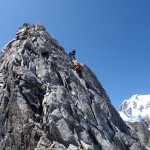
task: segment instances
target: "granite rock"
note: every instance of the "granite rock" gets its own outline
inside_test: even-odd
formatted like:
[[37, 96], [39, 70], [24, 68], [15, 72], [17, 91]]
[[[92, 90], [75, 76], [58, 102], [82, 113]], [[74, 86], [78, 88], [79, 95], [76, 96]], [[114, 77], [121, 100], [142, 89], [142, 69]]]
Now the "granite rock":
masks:
[[85, 150], [144, 150], [144, 142], [139, 140], [141, 139], [132, 129], [128, 127], [120, 117], [118, 113], [112, 105], [107, 94], [93, 72], [85, 65], [83, 65], [82, 77], [75, 71], [71, 69], [74, 63], [66, 52], [59, 44], [46, 30], [41, 23], [35, 25], [31, 25], [26, 23], [20, 28], [19, 28], [14, 39], [7, 44], [2, 50], [0, 70], [0, 150]]

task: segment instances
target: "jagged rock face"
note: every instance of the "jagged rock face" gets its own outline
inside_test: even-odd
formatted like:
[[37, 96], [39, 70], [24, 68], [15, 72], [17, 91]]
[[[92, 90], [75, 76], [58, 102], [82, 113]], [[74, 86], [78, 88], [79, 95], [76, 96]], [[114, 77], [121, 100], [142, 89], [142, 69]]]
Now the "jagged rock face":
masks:
[[149, 132], [147, 123], [143, 122], [130, 122], [126, 123], [129, 124], [134, 132], [138, 135], [138, 139], [139, 138], [141, 143], [147, 147], [149, 150], [150, 148], [150, 132]]
[[138, 139], [138, 136], [128, 127], [125, 124], [117, 112], [112, 105], [106, 93], [91, 70], [85, 65], [83, 67], [82, 76], [75, 71], [71, 69], [73, 62], [68, 55], [55, 39], [48, 34], [40, 22], [37, 26], [26, 24], [18, 30], [15, 38], [4, 47], [2, 51], [0, 74], [0, 84], [1, 88], [0, 95], [0, 149], [23, 150], [80, 150], [143, 150], [144, 148]]

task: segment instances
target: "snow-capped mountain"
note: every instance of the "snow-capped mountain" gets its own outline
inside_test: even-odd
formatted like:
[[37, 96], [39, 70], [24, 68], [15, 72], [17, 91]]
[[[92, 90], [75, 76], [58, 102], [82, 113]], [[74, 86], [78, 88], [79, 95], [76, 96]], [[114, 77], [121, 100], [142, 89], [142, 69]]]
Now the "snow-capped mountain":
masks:
[[138, 95], [133, 95], [130, 99], [124, 100], [118, 111], [121, 117], [125, 122], [130, 129], [137, 135], [140, 140], [140, 142], [144, 145], [145, 145], [146, 150], [150, 150], [150, 94], [148, 95], [140, 95], [136, 94]]
[[150, 126], [150, 95], [133, 95], [130, 99], [124, 100], [118, 111], [120, 115], [124, 121], [133, 122], [147, 122]]

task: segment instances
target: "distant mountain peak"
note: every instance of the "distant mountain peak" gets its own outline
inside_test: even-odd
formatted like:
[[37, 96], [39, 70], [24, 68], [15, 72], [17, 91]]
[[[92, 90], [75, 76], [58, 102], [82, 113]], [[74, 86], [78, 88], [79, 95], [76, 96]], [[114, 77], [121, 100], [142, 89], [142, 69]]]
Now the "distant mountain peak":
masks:
[[130, 99], [126, 100], [124, 100], [118, 111], [120, 114], [120, 115], [123, 119], [123, 120], [131, 122], [140, 122], [144, 121], [145, 122], [150, 122], [150, 94], [146, 95], [142, 95], [136, 94], [137, 95], [133, 95]]
[[126, 100], [124, 100], [118, 111], [120, 115], [122, 118], [126, 123], [138, 136], [140, 140], [143, 145], [147, 145], [146, 148], [147, 149], [149, 150], [150, 148], [150, 94], [146, 95], [141, 95], [138, 94], [134, 95], [130, 98]]

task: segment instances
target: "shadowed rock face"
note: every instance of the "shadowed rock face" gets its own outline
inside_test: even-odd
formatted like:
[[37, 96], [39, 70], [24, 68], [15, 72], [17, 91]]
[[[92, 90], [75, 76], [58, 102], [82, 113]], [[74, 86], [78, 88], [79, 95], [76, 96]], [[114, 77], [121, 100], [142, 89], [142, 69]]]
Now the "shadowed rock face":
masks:
[[130, 124], [130, 125], [133, 130], [137, 135], [140, 140], [140, 142], [148, 148], [150, 149], [150, 131], [148, 129], [148, 124], [145, 122], [129, 122], [126, 124]]
[[143, 150], [144, 148], [139, 141], [137, 135], [128, 127], [125, 124], [117, 112], [112, 105], [105, 91], [91, 70], [85, 65], [81, 76], [78, 75], [76, 71], [72, 70], [73, 63], [71, 59], [57, 41], [48, 34], [40, 22], [39, 24], [35, 25], [24, 24], [16, 33], [16, 37], [3, 48], [2, 52], [0, 70], [0, 121], [0, 149], [5, 150], [74, 150]]

